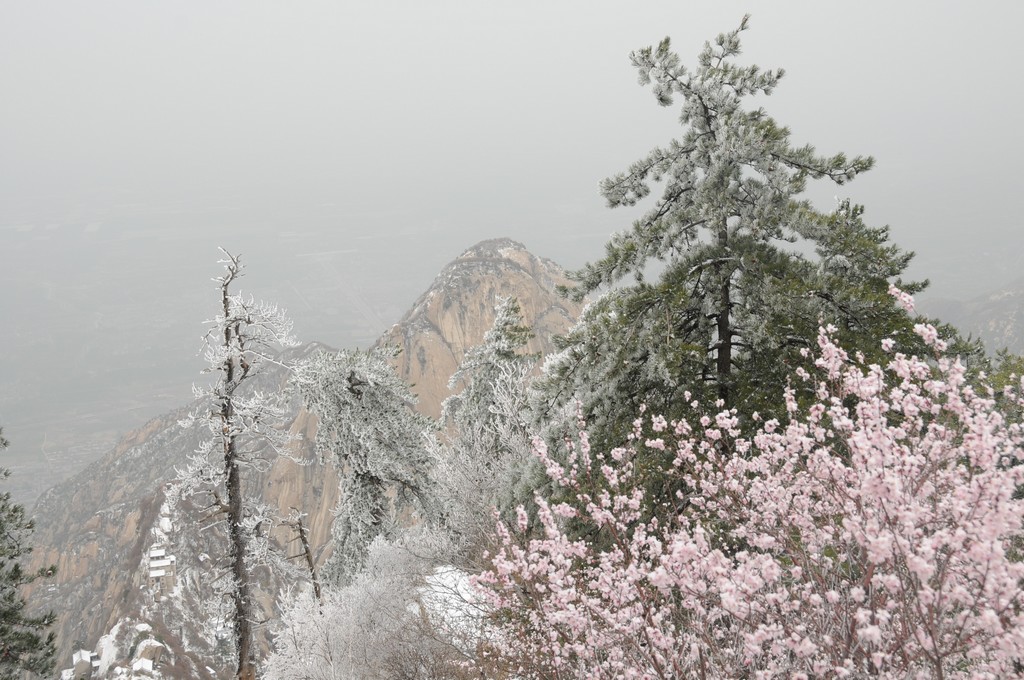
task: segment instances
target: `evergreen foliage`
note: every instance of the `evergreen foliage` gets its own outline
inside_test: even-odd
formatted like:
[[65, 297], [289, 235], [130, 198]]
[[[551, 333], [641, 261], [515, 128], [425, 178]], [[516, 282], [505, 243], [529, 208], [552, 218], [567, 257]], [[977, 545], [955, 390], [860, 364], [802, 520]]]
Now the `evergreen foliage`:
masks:
[[[412, 411], [413, 394], [390, 366], [391, 348], [316, 354], [293, 377], [310, 411], [318, 417], [316, 452], [337, 464], [343, 479], [323, 597], [301, 594], [286, 605], [269, 677], [448, 677], [475, 669], [481, 677], [930, 677], [1020, 672], [1023, 571], [1017, 553], [1024, 507], [1013, 493], [1022, 480], [1018, 359], [1003, 357], [994, 389], [984, 393], [955, 353], [978, 348], [939, 340], [951, 334], [916, 317], [911, 294], [926, 285], [900, 279], [913, 256], [889, 242], [889, 228], [865, 225], [862, 208], [845, 200], [825, 214], [799, 198], [810, 178], [843, 184], [872, 166], [871, 158], [819, 155], [746, 100], [771, 93], [784, 73], [736, 65], [741, 28], [705, 46], [693, 71], [683, 67], [667, 41], [632, 54], [633, 63], [662, 106], [681, 98], [682, 136], [600, 185], [609, 206], [633, 206], [661, 181], [664, 193], [630, 230], [612, 237], [606, 257], [574, 273], [576, 300], [601, 291], [530, 390], [536, 357], [520, 353], [530, 336], [514, 299], [499, 300], [494, 325], [453, 375], [436, 437], [426, 436], [432, 424]], [[440, 573], [456, 574], [453, 599], [431, 600]], [[475, 593], [460, 592], [466, 571], [477, 572]], [[557, 452], [534, 434], [541, 427], [561, 447]], [[414, 512], [430, 520], [404, 529]]]
[[316, 437], [316, 449], [321, 458], [329, 457], [341, 471], [341, 497], [332, 529], [334, 540], [333, 551], [324, 569], [324, 578], [337, 584], [345, 584], [360, 570], [370, 544], [377, 538], [393, 536], [400, 513], [424, 509], [427, 505], [427, 481], [431, 460], [426, 448], [426, 433], [431, 427], [430, 420], [414, 412], [410, 406], [416, 401], [408, 385], [399, 378], [389, 361], [398, 351], [392, 348], [376, 348], [368, 351], [346, 350], [335, 353], [318, 352], [296, 370], [295, 380], [307, 407], [319, 420]]
[[445, 400], [441, 419], [444, 424], [453, 426], [458, 432], [471, 424], [483, 420], [492, 420], [496, 417], [508, 418], [510, 414], [495, 413], [494, 408], [503, 370], [509, 368], [516, 372], [529, 371], [537, 362], [538, 356], [523, 353], [523, 349], [533, 336], [532, 330], [524, 324], [519, 303], [514, 297], [498, 298], [495, 308], [495, 319], [490, 329], [486, 332], [482, 343], [468, 351], [456, 371], [449, 380], [449, 390], [464, 384], [463, 389]]
[[[804, 362], [799, 351], [813, 342], [815, 330], [822, 323], [834, 323], [847, 347], [875, 352], [881, 338], [892, 337], [912, 351], [919, 346], [908, 315], [894, 306], [886, 291], [893, 282], [912, 293], [924, 286], [899, 280], [912, 255], [888, 243], [888, 228], [870, 228], [861, 220], [862, 208], [843, 201], [832, 214], [822, 214], [798, 198], [810, 179], [826, 178], [841, 185], [872, 167], [872, 158], [818, 155], [812, 146], [795, 146], [788, 131], [759, 108], [744, 108], [752, 96], [771, 94], [784, 73], [735, 64], [746, 19], [739, 28], [705, 45], [693, 70], [684, 67], [667, 40], [631, 54], [641, 84], [650, 85], [662, 107], [681, 99], [682, 135], [600, 184], [610, 207], [633, 206], [650, 194], [654, 183], [663, 183], [662, 195], [646, 213], [608, 243], [606, 256], [571, 275], [578, 284], [567, 292], [578, 301], [606, 287], [611, 290], [591, 304], [576, 327], [561, 342], [561, 352], [548, 362], [535, 406], [543, 419], [579, 399], [595, 441], [620, 441], [641, 404], [672, 417], [684, 402], [684, 392], [737, 409], [743, 414], [771, 408], [774, 394], [789, 371]], [[645, 279], [651, 270], [659, 272], [653, 283]]]
[[[53, 612], [37, 616], [28, 615], [25, 611], [26, 603], [21, 594], [22, 587], [40, 578], [52, 577], [56, 572], [55, 567], [48, 567], [32, 573], [27, 572], [22, 568], [21, 560], [32, 551], [29, 541], [34, 526], [31, 520], [26, 519], [23, 506], [12, 502], [10, 492], [2, 492], [0, 496], [0, 679], [19, 679], [25, 671], [44, 676], [53, 671], [55, 650], [55, 634], [46, 630], [56, 621]], [[9, 446], [0, 427], [0, 450]], [[0, 468], [0, 480], [8, 478], [11, 471]]]
[[529, 422], [528, 382], [539, 357], [522, 352], [533, 334], [523, 321], [519, 304], [514, 298], [500, 298], [495, 308], [495, 319], [480, 345], [468, 351], [449, 383], [449, 389], [463, 388], [442, 403], [441, 435], [435, 446], [435, 467], [432, 475], [435, 492], [434, 519], [450, 533], [461, 553], [460, 558], [472, 560], [493, 530], [491, 514], [495, 508], [504, 516], [532, 497], [531, 472], [533, 467], [530, 452], [535, 434]]

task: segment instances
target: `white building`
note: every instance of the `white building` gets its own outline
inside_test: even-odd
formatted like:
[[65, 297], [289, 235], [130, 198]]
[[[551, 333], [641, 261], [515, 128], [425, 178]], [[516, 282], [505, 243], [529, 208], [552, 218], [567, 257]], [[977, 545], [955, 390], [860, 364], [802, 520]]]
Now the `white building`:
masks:
[[72, 657], [72, 668], [63, 670], [60, 675], [61, 680], [88, 680], [93, 677], [98, 669], [100, 662], [99, 657], [93, 652], [86, 650], [77, 650]]
[[176, 558], [172, 555], [167, 555], [165, 547], [153, 546], [149, 552], [149, 559], [147, 584], [154, 594], [154, 599], [158, 601], [161, 597], [168, 594], [174, 587], [176, 583]]

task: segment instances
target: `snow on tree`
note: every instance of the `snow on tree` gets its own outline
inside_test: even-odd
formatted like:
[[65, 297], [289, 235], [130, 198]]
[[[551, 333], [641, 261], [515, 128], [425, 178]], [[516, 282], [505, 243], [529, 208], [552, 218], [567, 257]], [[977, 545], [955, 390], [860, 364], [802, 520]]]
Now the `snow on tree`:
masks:
[[211, 436], [201, 444], [185, 469], [180, 472], [174, 499], [188, 498], [203, 503], [208, 519], [226, 522], [228, 544], [226, 552], [227, 572], [216, 586], [221, 596], [230, 600], [230, 616], [237, 656], [236, 679], [251, 680], [256, 676], [253, 642], [256, 588], [252, 568], [267, 558], [269, 526], [275, 521], [272, 511], [246, 494], [246, 472], [266, 470], [277, 455], [281, 455], [292, 438], [279, 426], [287, 413], [287, 397], [274, 383], [260, 384], [269, 365], [281, 365], [280, 350], [299, 344], [292, 335], [292, 323], [279, 307], [231, 292], [232, 285], [244, 274], [240, 258], [222, 249], [225, 273], [216, 279], [220, 295], [220, 308], [205, 338], [207, 371], [218, 377], [209, 387], [194, 388], [201, 405], [181, 425], [189, 426], [198, 420], [206, 423]]
[[[538, 356], [521, 353], [532, 336], [532, 331], [524, 323], [518, 301], [511, 297], [498, 298], [495, 308], [495, 319], [480, 344], [468, 351], [456, 371], [449, 380], [449, 390], [463, 385], [463, 389], [446, 399], [443, 405], [442, 422], [452, 426], [457, 430], [464, 428], [467, 424], [481, 420], [492, 420], [496, 417], [505, 420], [513, 417], [509, 414], [496, 413], [493, 409], [497, 385], [501, 382], [503, 366], [513, 367], [513, 372], [527, 372], [535, 366]], [[497, 423], [493, 429], [497, 430], [501, 428]], [[500, 444], [496, 438], [495, 445]]]
[[[34, 523], [25, 517], [24, 507], [12, 502], [10, 492], [2, 492], [0, 496], [0, 678], [11, 679], [23, 677], [25, 671], [44, 677], [53, 670], [55, 650], [54, 633], [46, 631], [56, 621], [53, 613], [34, 616], [25, 613], [26, 602], [21, 594], [22, 587], [38, 579], [53, 576], [55, 567], [45, 568], [33, 573], [27, 572], [21, 567], [21, 561], [32, 549], [29, 543]], [[0, 427], [0, 451], [9, 445]], [[11, 471], [0, 467], [0, 480], [8, 478]]]
[[449, 550], [444, 536], [414, 529], [392, 542], [378, 536], [368, 548], [363, 567], [345, 586], [326, 587], [320, 601], [307, 590], [288, 600], [274, 637], [274, 653], [266, 660], [265, 677], [269, 680], [375, 680], [480, 677], [465, 665], [475, 651], [474, 627], [479, 620], [470, 599], [472, 592], [466, 574], [450, 567], [439, 566], [428, 557]]
[[[885, 294], [890, 282], [913, 292], [921, 285], [898, 281], [911, 256], [888, 243], [888, 230], [864, 226], [860, 208], [842, 202], [833, 214], [821, 214], [799, 198], [809, 179], [825, 178], [842, 185], [873, 166], [871, 157], [819, 156], [812, 146], [794, 146], [789, 131], [760, 109], [745, 107], [752, 96], [772, 94], [784, 73], [736, 64], [745, 17], [739, 29], [720, 35], [700, 52], [694, 70], [683, 66], [668, 39], [630, 54], [642, 85], [651, 85], [659, 105], [668, 106], [679, 99], [682, 135], [600, 184], [609, 207], [635, 206], [651, 193], [653, 183], [663, 184], [661, 197], [628, 230], [616, 234], [607, 245], [607, 256], [570, 275], [578, 284], [569, 292], [576, 299], [612, 288], [589, 307], [578, 324], [561, 342], [561, 352], [547, 362], [537, 401], [539, 413], [546, 418], [579, 399], [596, 441], [619, 441], [629, 430], [630, 417], [616, 418], [615, 414], [634, 413], [641, 403], [669, 416], [685, 390], [749, 413], [768, 404], [781, 376], [801, 363], [800, 350], [812, 344], [818, 323], [834, 323], [850, 347], [874, 352], [883, 336], [916, 344], [911, 321]], [[657, 281], [645, 280], [654, 263]]]
[[[998, 404], [1024, 404], [1024, 381], [1017, 379], [1000, 394], [971, 386], [961, 361], [949, 358], [934, 326], [922, 323], [915, 329], [934, 355], [922, 357], [895, 352], [892, 338], [882, 341], [889, 358], [883, 365], [846, 352], [835, 340], [836, 327], [821, 328], [810, 371], [799, 367], [784, 394], [785, 419], [762, 421], [752, 437], [743, 437], [736, 408], [706, 416], [699, 402], [688, 400], [689, 416], [674, 421], [640, 415], [624, 447], [598, 452], [583, 431], [564, 464], [554, 461], [540, 442], [536, 451], [554, 482], [566, 490], [566, 503], [539, 501], [542, 536], [523, 535], [524, 511], [517, 527], [498, 526], [502, 546], [476, 581], [495, 608], [495, 652], [522, 678], [786, 677], [977, 678], [1017, 677], [1024, 661], [1024, 501], [1018, 491], [1024, 481], [1024, 430], [1019, 420], [1007, 421]], [[680, 488], [669, 520], [645, 519], [644, 456], [668, 453]], [[796, 386], [808, 386], [816, 397], [810, 404], [797, 403]], [[573, 538], [564, 529], [570, 520], [590, 529]], [[603, 478], [604, 492], [589, 494], [594, 476]]]
[[318, 352], [298, 368], [294, 378], [308, 409], [318, 417], [316, 449], [321, 458], [329, 457], [341, 471], [341, 496], [332, 528], [333, 550], [323, 571], [326, 581], [343, 584], [359, 571], [371, 543], [378, 537], [393, 537], [402, 514], [426, 509], [429, 500], [427, 483], [431, 460], [426, 447], [426, 434], [431, 427], [431, 421], [411, 410], [416, 398], [388, 361], [397, 350], [389, 348], [376, 348], [368, 351], [346, 350], [335, 353]]
[[533, 334], [524, 324], [518, 302], [513, 298], [500, 298], [495, 308], [495, 319], [480, 345], [469, 350], [449, 383], [449, 389], [463, 388], [444, 401], [442, 409], [440, 436], [434, 443], [435, 466], [432, 473], [434, 493], [440, 500], [434, 504], [434, 520], [450, 532], [459, 548], [459, 557], [472, 559], [492, 532], [494, 507], [503, 512], [511, 512], [517, 504], [532, 497], [530, 482], [533, 431], [529, 423], [528, 382], [539, 357], [521, 352]]
[[[493, 533], [493, 506], [513, 508], [518, 477], [531, 459], [531, 436], [523, 417], [527, 409], [526, 382], [537, 357], [519, 353], [530, 337], [515, 299], [499, 299], [494, 323], [481, 344], [468, 352], [449, 385], [459, 391], [445, 402], [438, 437], [426, 437], [430, 422], [412, 414], [408, 387], [393, 373], [385, 349], [317, 356], [298, 373], [297, 381], [311, 411], [319, 416], [317, 447], [321, 454], [334, 456], [342, 471], [342, 500], [334, 527], [335, 543], [322, 596], [300, 592], [287, 602], [267, 666], [267, 678], [426, 678], [471, 676], [467, 662], [474, 656], [482, 612], [471, 597], [466, 566], [478, 567], [486, 535]], [[389, 501], [389, 489], [404, 490], [423, 521], [411, 528], [397, 525], [402, 507]]]

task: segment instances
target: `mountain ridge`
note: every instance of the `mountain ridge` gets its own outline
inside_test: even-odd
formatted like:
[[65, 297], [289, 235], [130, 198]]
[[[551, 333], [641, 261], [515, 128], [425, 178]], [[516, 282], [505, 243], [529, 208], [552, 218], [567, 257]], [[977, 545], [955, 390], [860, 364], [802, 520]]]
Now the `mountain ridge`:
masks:
[[989, 353], [994, 354], [1004, 348], [1015, 354], [1024, 354], [1024, 276], [1020, 276], [999, 287], [965, 300], [956, 300], [948, 298], [924, 298], [919, 305], [927, 313], [953, 325], [965, 334], [980, 337]]

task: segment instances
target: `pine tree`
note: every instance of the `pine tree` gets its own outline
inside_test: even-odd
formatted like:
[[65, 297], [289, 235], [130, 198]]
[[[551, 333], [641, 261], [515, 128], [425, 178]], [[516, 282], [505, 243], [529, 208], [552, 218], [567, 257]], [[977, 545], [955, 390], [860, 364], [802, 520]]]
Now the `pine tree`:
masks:
[[[55, 634], [46, 630], [56, 621], [53, 612], [33, 617], [24, 612], [26, 603], [21, 594], [21, 587], [39, 579], [55, 575], [55, 567], [48, 567], [33, 573], [24, 572], [20, 560], [32, 551], [28, 542], [35, 524], [26, 518], [23, 506], [12, 502], [10, 492], [2, 492], [0, 496], [0, 678], [13, 680], [26, 671], [43, 676], [52, 672], [54, 666]], [[0, 427], [0, 451], [9, 445]], [[0, 468], [0, 480], [8, 478], [11, 471]]]
[[463, 554], [458, 557], [472, 559], [493, 531], [492, 513], [494, 508], [507, 518], [517, 505], [529, 501], [533, 492], [531, 447], [535, 434], [529, 422], [528, 383], [540, 357], [523, 351], [533, 334], [523, 321], [518, 301], [513, 298], [499, 298], [495, 310], [495, 320], [479, 345], [468, 351], [449, 382], [449, 389], [463, 388], [445, 400], [442, 408], [441, 434], [435, 448], [434, 489], [440, 499], [433, 517], [449, 532]]
[[295, 380], [307, 407], [318, 419], [316, 449], [321, 458], [330, 458], [341, 471], [341, 497], [332, 529], [334, 540], [333, 551], [324, 569], [324, 577], [329, 583], [346, 585], [360, 569], [371, 543], [378, 537], [389, 538], [394, 535], [401, 514], [424, 509], [428, 502], [427, 477], [431, 461], [426, 449], [426, 433], [431, 427], [430, 420], [411, 410], [416, 398], [388, 362], [398, 350], [390, 348], [377, 348], [367, 351], [319, 352], [303, 363], [296, 372]]
[[[657, 103], [665, 107], [681, 99], [682, 137], [652, 151], [626, 171], [603, 181], [600, 188], [610, 207], [633, 206], [650, 194], [653, 183], [662, 182], [663, 194], [646, 213], [608, 243], [606, 256], [571, 275], [577, 284], [569, 293], [578, 301], [604, 288], [612, 289], [590, 306], [577, 326], [562, 341], [562, 352], [549, 362], [536, 404], [543, 418], [578, 399], [595, 438], [607, 443], [621, 440], [630, 430], [632, 418], [642, 404], [671, 417], [692, 398], [717, 400], [746, 414], [768, 406], [788, 372], [801, 362], [800, 350], [813, 342], [818, 325], [835, 323], [848, 346], [877, 352], [880, 341], [888, 336], [918, 346], [910, 330], [914, 324], [885, 294], [892, 282], [913, 293], [923, 286], [898, 280], [912, 255], [888, 243], [888, 230], [870, 228], [861, 221], [862, 209], [843, 202], [832, 215], [820, 213], [798, 197], [810, 179], [824, 178], [841, 185], [873, 166], [870, 157], [821, 156], [810, 146], [794, 146], [788, 131], [759, 108], [744, 108], [745, 99], [773, 91], [784, 73], [736, 64], [745, 17], [739, 28], [705, 45], [693, 70], [685, 68], [666, 40], [630, 55], [642, 85], [652, 84]], [[651, 269], [660, 273], [653, 283], [644, 278]]]
[[481, 343], [468, 351], [448, 384], [449, 389], [463, 388], [443, 402], [441, 420], [443, 425], [453, 430], [456, 436], [463, 436], [481, 425], [486, 426], [488, 440], [482, 447], [496, 452], [504, 446], [502, 442], [503, 433], [518, 426], [523, 416], [515, 407], [511, 409], [503, 408], [504, 391], [516, 388], [508, 380], [521, 384], [538, 361], [538, 356], [522, 352], [533, 335], [529, 327], [525, 326], [518, 301], [514, 297], [498, 298], [495, 308], [495, 320]]
[[219, 376], [212, 386], [195, 390], [202, 404], [183, 424], [187, 426], [196, 419], [205, 420], [212, 436], [204, 441], [180, 476], [178, 491], [179, 497], [204, 498], [209, 517], [226, 519], [228, 536], [227, 562], [230, 575], [223, 593], [232, 602], [232, 623], [237, 654], [237, 680], [253, 680], [256, 676], [253, 639], [255, 585], [252, 571], [254, 555], [258, 550], [265, 523], [272, 520], [266, 509], [248, 497], [245, 486], [247, 470], [265, 470], [291, 439], [277, 426], [286, 413], [286, 399], [279, 390], [261, 391], [258, 380], [269, 364], [281, 364], [276, 358], [280, 349], [298, 345], [291, 333], [292, 323], [278, 307], [231, 293], [231, 286], [244, 274], [240, 258], [223, 250], [225, 273], [215, 279], [219, 288], [221, 308], [206, 337], [206, 371]]

